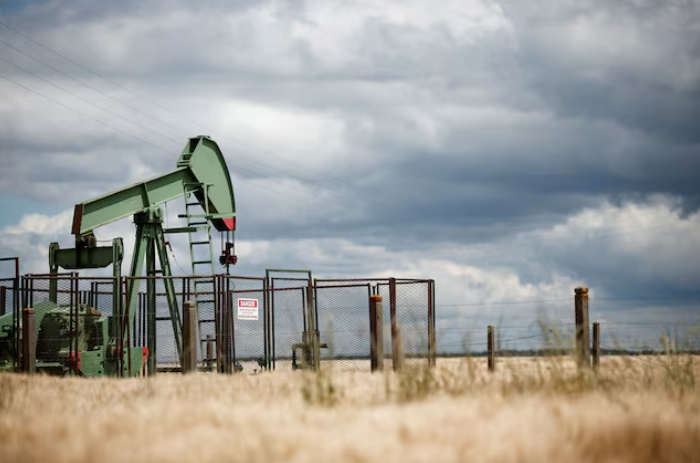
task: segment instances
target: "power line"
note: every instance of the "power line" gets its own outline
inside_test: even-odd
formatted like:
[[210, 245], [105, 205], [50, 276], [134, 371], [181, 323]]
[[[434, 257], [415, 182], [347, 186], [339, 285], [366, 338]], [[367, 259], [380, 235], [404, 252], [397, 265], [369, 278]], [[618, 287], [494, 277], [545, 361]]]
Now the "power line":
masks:
[[700, 302], [700, 296], [696, 295], [692, 296], [641, 296], [619, 297], [601, 297], [589, 298], [589, 300], [605, 301], [610, 300], [610, 301], [621, 300], [673, 300], [695, 300]]
[[458, 307], [479, 306], [502, 305], [518, 304], [533, 303], [551, 303], [556, 302], [569, 301], [573, 299], [573, 296], [568, 298], [551, 299], [529, 300], [522, 300], [502, 301], [494, 302], [472, 303], [464, 303], [442, 304], [438, 304], [438, 307]]
[[[5, 76], [0, 76], [13, 83], [52, 102], [72, 111], [86, 118], [119, 132], [143, 142], [148, 143], [160, 149], [166, 150], [150, 142], [104, 122], [77, 110], [49, 97], [14, 80]], [[251, 183], [265, 190], [282, 194], [283, 193], [275, 188], [270, 188], [245, 178], [241, 181]], [[28, 73], [33, 74], [31, 72], [21, 68], [13, 63], [8, 63]], [[301, 199], [301, 201], [306, 203], [311, 204], [308, 200]], [[248, 169], [241, 168], [241, 171], [246, 172]], [[38, 79], [47, 80], [40, 77], [35, 75]], [[49, 83], [55, 86], [55, 85], [47, 81]]]
[[[71, 111], [89, 120], [141, 142], [146, 143], [158, 149], [167, 152], [171, 151], [150, 141], [133, 134], [87, 114], [76, 109], [48, 96], [17, 81], [0, 73], [0, 77], [51, 102]], [[262, 185], [255, 181], [250, 179], [242, 178], [241, 181], [255, 185], [262, 189], [283, 195], [286, 194], [277, 189]], [[74, 96], [72, 93], [24, 69], [0, 57], [0, 60], [7, 62], [21, 70], [30, 74]], [[312, 204], [309, 200], [298, 198], [302, 202], [308, 204]], [[242, 167], [240, 170], [245, 172], [249, 170]]]
[[[502, 301], [466, 303], [443, 303], [437, 304], [437, 308], [452, 307], [490, 306], [494, 305], [531, 304], [563, 302], [567, 301], [570, 302], [574, 300], [574, 295], [566, 297], [547, 299], [529, 299]], [[650, 301], [654, 300], [667, 301], [696, 301], [700, 302], [700, 296], [633, 296], [631, 297], [589, 297], [589, 301], [612, 301], [637, 300]]]
[[[444, 342], [438, 342], [442, 347], [451, 346], [459, 346], [468, 347], [480, 345], [486, 345], [489, 341], [483, 341], [465, 343], [460, 341], [456, 341]], [[540, 338], [544, 336], [543, 334], [535, 334], [537, 335], [519, 337], [515, 338], [506, 339], [502, 339], [501, 343], [517, 341], [533, 339]]]
[[[131, 120], [128, 119], [115, 112], [97, 105], [89, 100], [78, 95], [45, 78], [42, 77], [12, 62], [0, 57], [0, 61], [7, 63], [16, 68], [31, 75], [36, 78], [47, 83], [52, 86], [59, 89], [80, 100], [92, 106], [115, 116], [124, 121], [133, 125], [138, 128], [140, 128], [140, 126]], [[161, 135], [175, 143], [179, 142], [165, 135], [161, 134]], [[147, 142], [154, 147], [161, 148], [153, 143]], [[154, 130], [154, 132], [158, 132]]]
[[[127, 89], [105, 78], [75, 61], [19, 31], [4, 22], [0, 21], [1, 25], [38, 46], [45, 49], [75, 66], [105, 82], [142, 100], [153, 104], [174, 115], [172, 111], [158, 103], [138, 95]], [[31, 56], [4, 41], [2, 42], [35, 60], [51, 68], [92, 89], [92, 87], [79, 80], [33, 56]], [[270, 165], [255, 159], [249, 159], [249, 162], [256, 163], [270, 170], [276, 171], [281, 174], [293, 174], [288, 170], [284, 170]], [[345, 195], [347, 194], [343, 191], [334, 187], [339, 183], [345, 183], [337, 179], [331, 179], [333, 183], [324, 185], [326, 189]], [[256, 149], [253, 145], [249, 144], [227, 137], [225, 137], [234, 143]], [[169, 125], [156, 117], [138, 109], [134, 109], [153, 118], [165, 125]], [[257, 148], [257, 150], [281, 159], [278, 156], [268, 150]], [[204, 128], [202, 125], [195, 121], [190, 120], [191, 123], [200, 127]], [[103, 92], [95, 90], [113, 100], [115, 99], [107, 95]], [[330, 177], [327, 174], [318, 178]], [[317, 180], [315, 183], [323, 184]], [[345, 206], [348, 204], [340, 203]], [[172, 128], [178, 128], [171, 125]]]
[[[639, 361], [663, 368], [666, 368], [666, 366], [660, 363], [651, 361], [636, 355], [626, 355], [626, 357]], [[627, 350], [623, 348], [619, 348], [611, 347], [605, 344], [601, 343], [601, 347], [605, 349], [614, 351]]]
[[93, 117], [85, 114], [75, 109], [49, 97], [14, 80], [0, 73], [0, 77], [20, 87], [44, 98], [62, 107], [82, 116], [99, 124], [135, 139], [153, 146], [166, 152], [165, 148], [164, 148], [154, 144], [149, 141], [132, 134]]

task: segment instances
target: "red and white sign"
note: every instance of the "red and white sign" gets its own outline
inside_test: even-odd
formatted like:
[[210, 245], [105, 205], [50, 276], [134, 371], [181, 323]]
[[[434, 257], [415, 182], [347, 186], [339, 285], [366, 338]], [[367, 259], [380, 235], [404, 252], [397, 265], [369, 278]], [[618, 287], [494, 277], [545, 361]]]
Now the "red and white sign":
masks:
[[237, 312], [239, 320], [251, 320], [255, 321], [259, 320], [259, 312], [258, 299], [238, 298], [238, 304], [237, 302], [238, 310]]

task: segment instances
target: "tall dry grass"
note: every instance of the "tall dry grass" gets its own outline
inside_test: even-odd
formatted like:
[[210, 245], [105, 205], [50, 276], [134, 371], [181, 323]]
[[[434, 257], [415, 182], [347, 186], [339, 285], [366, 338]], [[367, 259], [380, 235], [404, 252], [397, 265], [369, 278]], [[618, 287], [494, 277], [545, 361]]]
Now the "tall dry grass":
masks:
[[283, 461], [376, 462], [475, 461], [564, 462], [593, 461], [614, 462], [700, 461], [700, 396], [695, 384], [699, 359], [676, 353], [671, 356], [603, 358], [599, 373], [579, 372], [569, 357], [500, 359], [495, 374], [487, 373], [484, 359], [439, 359], [436, 369], [409, 368], [403, 373], [340, 372], [336, 365], [317, 375], [297, 372], [225, 376], [203, 373], [189, 376], [161, 375], [152, 379], [83, 379], [0, 375], [0, 462], [50, 462], [227, 461], [256, 462]]

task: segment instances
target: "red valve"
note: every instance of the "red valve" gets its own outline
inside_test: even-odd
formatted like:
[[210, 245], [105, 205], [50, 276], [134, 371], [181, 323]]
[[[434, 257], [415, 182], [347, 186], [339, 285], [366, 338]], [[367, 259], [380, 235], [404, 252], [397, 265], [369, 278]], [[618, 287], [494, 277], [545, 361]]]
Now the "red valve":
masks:
[[221, 256], [219, 257], [219, 261], [222, 266], [236, 265], [237, 261], [237, 257], [234, 253], [234, 245], [230, 242], [225, 243], [225, 248], [222, 252]]

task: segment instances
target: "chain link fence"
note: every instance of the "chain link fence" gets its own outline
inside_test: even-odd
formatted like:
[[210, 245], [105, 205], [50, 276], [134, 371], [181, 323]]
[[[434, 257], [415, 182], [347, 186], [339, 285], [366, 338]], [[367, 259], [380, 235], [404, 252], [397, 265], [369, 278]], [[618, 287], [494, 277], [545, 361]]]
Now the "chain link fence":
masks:
[[[224, 338], [229, 340], [230, 357], [233, 363], [233, 368], [237, 371], [256, 372], [269, 367], [270, 352], [270, 322], [266, 302], [266, 282], [265, 278], [231, 276], [226, 278], [228, 299], [226, 310], [229, 315], [227, 319], [232, 320], [224, 334]], [[232, 329], [232, 335], [228, 335]]]
[[272, 321], [271, 368], [275, 370], [287, 371], [301, 368], [311, 362], [309, 349], [308, 332], [309, 323], [308, 316], [308, 286], [298, 286], [306, 281], [294, 281], [294, 279], [272, 279], [269, 291], [269, 296]]
[[370, 337], [369, 298], [373, 293], [382, 297], [382, 313], [383, 365], [385, 369], [392, 369], [394, 360], [401, 361], [406, 368], [435, 364], [435, 339], [434, 282], [430, 280], [388, 279], [349, 280], [315, 280], [317, 309], [322, 327], [324, 323], [333, 327], [328, 333], [333, 339], [328, 339], [329, 353], [325, 358], [334, 362], [341, 371], [365, 371], [370, 369]]
[[[20, 363], [19, 337], [11, 331], [21, 328], [21, 307], [41, 308], [41, 322], [38, 326], [37, 359], [41, 359], [43, 372], [60, 374], [77, 367], [71, 361], [79, 362], [79, 353], [110, 345], [116, 353], [143, 347], [145, 363], [142, 374], [182, 371], [184, 305], [188, 301], [195, 302], [197, 321], [197, 363], [200, 370], [227, 373], [242, 371], [253, 373], [263, 370], [294, 370], [315, 366], [336, 368], [342, 371], [368, 371], [371, 367], [370, 297], [374, 294], [382, 296], [384, 368], [391, 369], [393, 360], [400, 352], [405, 366], [434, 364], [434, 283], [430, 280], [373, 279], [367, 280], [311, 280], [307, 278], [271, 278], [218, 275], [213, 276], [88, 278], [70, 274], [22, 276], [20, 292], [0, 278], [0, 298], [6, 311], [12, 306], [13, 322], [5, 331], [9, 334], [0, 340], [0, 355]], [[92, 326], [97, 317], [110, 324], [106, 338]], [[130, 360], [119, 360], [121, 371], [132, 375]]]
[[318, 317], [321, 343], [328, 347], [321, 349], [321, 362], [326, 364], [330, 362], [341, 371], [354, 371], [369, 370], [370, 345], [369, 300], [371, 293], [371, 288], [369, 283], [358, 283], [354, 284], [314, 286], [315, 294], [316, 310]]
[[377, 292], [385, 302], [383, 310], [383, 324], [385, 328], [384, 343], [384, 352], [392, 352], [391, 365], [396, 360], [394, 342], [399, 343], [405, 367], [418, 367], [426, 362], [434, 364], [434, 350], [430, 340], [435, 338], [431, 333], [433, 307], [431, 294], [432, 280], [395, 280], [392, 284], [392, 280], [384, 282], [378, 282], [376, 286]]
[[15, 370], [18, 356], [18, 346], [16, 333], [18, 324], [16, 317], [19, 312], [20, 302], [19, 292], [20, 288], [19, 258], [15, 257], [8, 258], [0, 258], [0, 316], [3, 321], [0, 325], [0, 369], [5, 370]]

